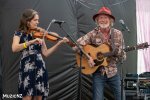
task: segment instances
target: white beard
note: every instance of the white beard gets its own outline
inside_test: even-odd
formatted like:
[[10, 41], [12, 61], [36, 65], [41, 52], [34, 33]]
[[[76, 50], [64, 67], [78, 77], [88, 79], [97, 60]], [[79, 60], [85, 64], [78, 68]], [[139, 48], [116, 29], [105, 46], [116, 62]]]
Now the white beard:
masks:
[[107, 24], [99, 24], [100, 28], [105, 29], [109, 27], [109, 23]]

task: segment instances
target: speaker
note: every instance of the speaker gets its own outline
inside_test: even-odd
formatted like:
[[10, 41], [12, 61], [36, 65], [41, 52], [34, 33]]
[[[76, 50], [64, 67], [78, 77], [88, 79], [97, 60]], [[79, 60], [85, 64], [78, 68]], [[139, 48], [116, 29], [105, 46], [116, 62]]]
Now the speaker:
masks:
[[144, 100], [144, 96], [139, 96], [137, 91], [133, 90], [125, 90], [125, 100]]

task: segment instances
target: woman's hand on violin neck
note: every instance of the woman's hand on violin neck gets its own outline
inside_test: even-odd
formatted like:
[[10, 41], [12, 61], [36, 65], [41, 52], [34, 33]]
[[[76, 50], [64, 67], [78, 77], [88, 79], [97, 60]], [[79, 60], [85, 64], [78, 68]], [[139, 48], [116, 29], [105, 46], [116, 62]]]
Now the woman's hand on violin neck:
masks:
[[69, 39], [65, 37], [63, 37], [63, 39], [59, 41], [60, 44], [69, 42]]

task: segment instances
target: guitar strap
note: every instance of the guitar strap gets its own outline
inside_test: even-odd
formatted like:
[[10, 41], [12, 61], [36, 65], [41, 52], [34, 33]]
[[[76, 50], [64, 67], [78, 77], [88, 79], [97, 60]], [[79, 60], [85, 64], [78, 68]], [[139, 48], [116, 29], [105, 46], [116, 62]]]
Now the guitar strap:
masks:
[[112, 52], [110, 52], [114, 54], [116, 47], [114, 43], [114, 28], [111, 28], [110, 38], [111, 40], [110, 39], [111, 44], [110, 42], [112, 48]]

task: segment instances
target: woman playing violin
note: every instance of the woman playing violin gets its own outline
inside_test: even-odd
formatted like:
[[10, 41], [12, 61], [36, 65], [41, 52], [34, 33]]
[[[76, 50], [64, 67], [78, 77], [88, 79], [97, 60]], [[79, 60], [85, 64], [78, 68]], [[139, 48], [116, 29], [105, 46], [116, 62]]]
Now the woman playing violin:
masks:
[[36, 29], [38, 24], [39, 24], [39, 16], [37, 11], [31, 9], [27, 9], [22, 15], [21, 19], [20, 20], [20, 24], [18, 29], [14, 34], [12, 45], [12, 50], [13, 52], [17, 52], [21, 51], [22, 52], [22, 56], [20, 61], [19, 74], [19, 79], [18, 90], [19, 94], [22, 94], [23, 98], [23, 100], [42, 100], [42, 98], [44, 98], [48, 96], [49, 90], [48, 77], [48, 73], [45, 66], [45, 62], [43, 60], [42, 55], [47, 57], [48, 56], [54, 52], [57, 48], [59, 46], [63, 43], [68, 42], [68, 39], [64, 37], [59, 41], [52, 47], [48, 49], [44, 40], [45, 39], [33, 37], [33, 34], [30, 33], [33, 33], [29, 30], [33, 30]]

